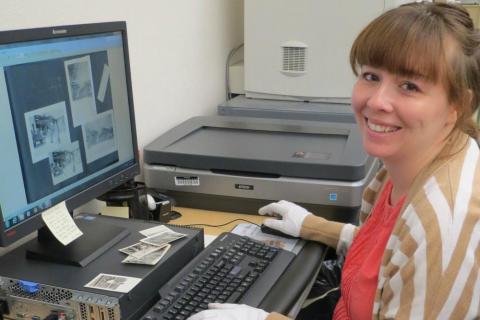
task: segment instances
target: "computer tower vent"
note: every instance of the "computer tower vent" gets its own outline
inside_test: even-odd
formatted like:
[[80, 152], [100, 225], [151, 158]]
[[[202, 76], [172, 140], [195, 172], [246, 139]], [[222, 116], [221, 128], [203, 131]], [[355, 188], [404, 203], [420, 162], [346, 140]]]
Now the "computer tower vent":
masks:
[[89, 319], [87, 309], [87, 307], [85, 303], [79, 303], [80, 319], [83, 320], [87, 320]]
[[[98, 315], [99, 320], [115, 320], [119, 318], [117, 316], [114, 308], [100, 308], [97, 306], [92, 305], [88, 305], [85, 303], [80, 303], [78, 304], [79, 310], [79, 315], [80, 320], [88, 320], [95, 319], [97, 318], [93, 315]], [[96, 310], [95, 314], [95, 311], [92, 310]]]
[[307, 55], [307, 47], [305, 44], [298, 42], [290, 42], [282, 45], [282, 73], [287, 75], [296, 76], [301, 75], [306, 73]]
[[29, 293], [24, 290], [18, 283], [12, 283], [7, 290], [10, 294], [15, 296], [20, 297], [31, 299], [39, 301], [46, 303], [57, 304], [64, 304], [72, 298], [72, 292], [68, 290], [59, 288], [49, 287], [42, 287], [34, 293]]
[[108, 316], [108, 320], [115, 320], [116, 318], [115, 314], [115, 310], [112, 308], [107, 308]]

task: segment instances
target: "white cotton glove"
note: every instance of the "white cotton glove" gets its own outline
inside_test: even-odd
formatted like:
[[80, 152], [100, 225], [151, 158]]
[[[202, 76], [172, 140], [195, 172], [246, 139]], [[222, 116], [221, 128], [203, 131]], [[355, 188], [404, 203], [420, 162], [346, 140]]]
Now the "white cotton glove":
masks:
[[295, 237], [299, 237], [301, 228], [305, 217], [312, 214], [308, 211], [302, 207], [290, 202], [283, 200], [275, 203], [271, 203], [259, 209], [259, 214], [264, 215], [279, 216], [283, 219], [265, 219], [263, 223], [268, 227], [279, 230], [284, 233]]
[[205, 310], [194, 315], [188, 318], [187, 320], [253, 320], [264, 320], [268, 317], [268, 313], [260, 309], [255, 308], [242, 304], [232, 304], [210, 303], [208, 305], [209, 309]]

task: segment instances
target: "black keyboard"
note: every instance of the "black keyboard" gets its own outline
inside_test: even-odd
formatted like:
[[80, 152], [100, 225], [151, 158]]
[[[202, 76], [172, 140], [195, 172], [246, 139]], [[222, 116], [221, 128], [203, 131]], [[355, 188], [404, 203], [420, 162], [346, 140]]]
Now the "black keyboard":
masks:
[[179, 320], [186, 319], [191, 315], [207, 308], [209, 302], [230, 303], [243, 303], [257, 308], [275, 283], [295, 257], [294, 253], [272, 247], [245, 237], [230, 233], [223, 233], [189, 263], [181, 271], [159, 290], [160, 299], [155, 304], [141, 319], [148, 320]]

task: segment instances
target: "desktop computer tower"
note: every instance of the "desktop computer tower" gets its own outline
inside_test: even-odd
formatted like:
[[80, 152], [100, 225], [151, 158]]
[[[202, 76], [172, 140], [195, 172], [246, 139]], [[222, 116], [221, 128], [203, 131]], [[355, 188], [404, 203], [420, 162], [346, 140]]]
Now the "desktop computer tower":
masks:
[[[50, 315], [56, 315], [60, 319], [102, 320], [137, 319], [158, 299], [158, 289], [179, 271], [178, 270], [195, 257], [204, 248], [203, 231], [199, 229], [168, 226], [171, 230], [187, 234], [187, 236], [174, 242], [164, 257], [154, 266], [127, 264], [120, 262], [127, 256], [117, 250], [140, 241], [143, 236], [138, 232], [159, 224], [140, 220], [131, 220], [93, 215], [82, 215], [76, 218], [89, 223], [108, 223], [127, 228], [130, 234], [85, 267], [81, 267], [27, 259], [25, 253], [28, 243], [14, 250], [0, 258], [0, 303], [8, 305], [8, 313], [4, 314], [5, 318], [22, 319], [45, 319]], [[100, 273], [139, 278], [143, 279], [127, 293], [94, 289], [83, 287]], [[24, 281], [28, 281], [26, 286]]]

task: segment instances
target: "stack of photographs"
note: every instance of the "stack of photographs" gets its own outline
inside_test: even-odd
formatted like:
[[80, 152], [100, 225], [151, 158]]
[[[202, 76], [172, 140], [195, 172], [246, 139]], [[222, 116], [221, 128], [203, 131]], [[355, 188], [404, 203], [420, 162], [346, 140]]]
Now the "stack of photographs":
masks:
[[154, 265], [159, 262], [169, 249], [171, 247], [170, 243], [186, 236], [186, 234], [176, 232], [162, 225], [140, 231], [140, 233], [146, 237], [139, 242], [124, 248], [119, 249], [119, 251], [128, 255], [122, 262], [123, 263]]

